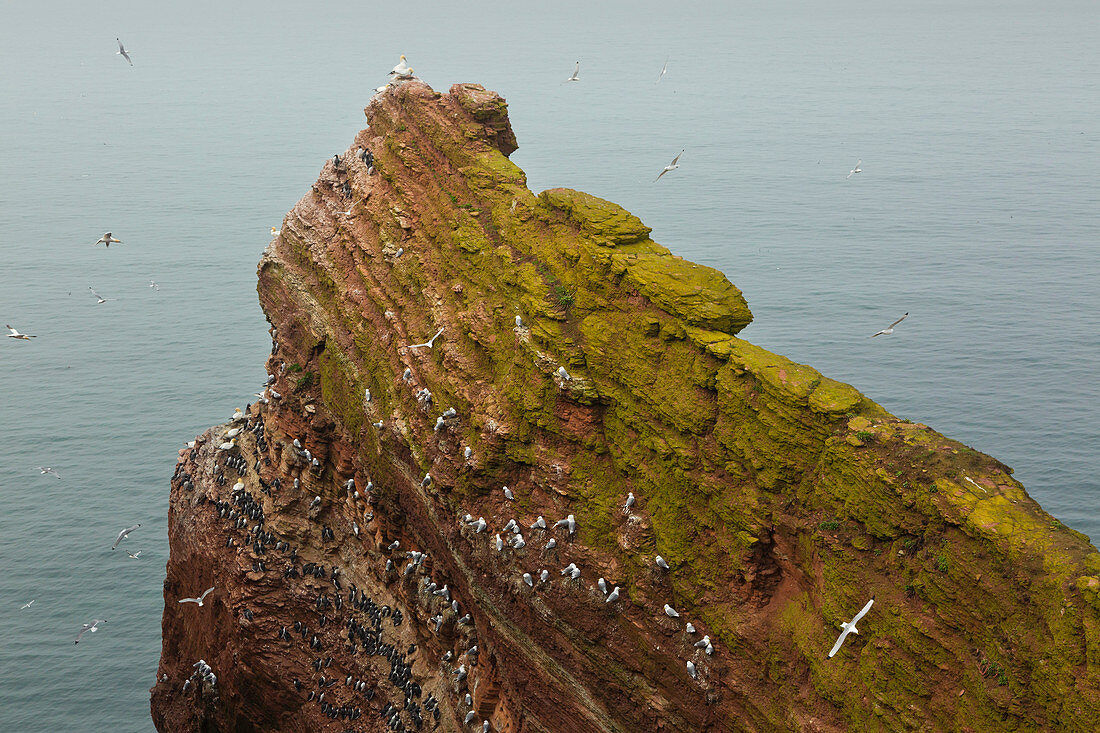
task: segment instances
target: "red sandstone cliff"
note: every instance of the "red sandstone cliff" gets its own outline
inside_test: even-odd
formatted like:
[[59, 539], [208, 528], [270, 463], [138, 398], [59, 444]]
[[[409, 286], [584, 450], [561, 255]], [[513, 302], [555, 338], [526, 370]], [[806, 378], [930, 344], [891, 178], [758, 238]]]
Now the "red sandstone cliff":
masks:
[[[272, 395], [243, 419], [211, 430], [182, 455], [172, 484], [162, 657], [151, 705], [157, 730], [317, 731], [458, 730], [516, 731], [1089, 729], [1100, 707], [1097, 634], [1100, 557], [1085, 539], [1045, 515], [997, 461], [889, 414], [854, 389], [735, 338], [752, 317], [739, 292], [719, 272], [670, 256], [637, 218], [609, 202], [562, 188], [534, 195], [507, 156], [516, 146], [502, 98], [475, 85], [458, 85], [444, 96], [415, 81], [384, 91], [366, 109], [370, 125], [292, 210], [259, 265], [259, 295], [273, 328]], [[824, 661], [841, 623], [874, 595], [876, 604], [834, 660]], [[176, 601], [215, 587], [203, 608]], [[621, 592], [616, 602], [595, 587], [600, 576]], [[199, 658], [210, 665], [216, 684], [193, 673]], [[232, 428], [242, 428], [232, 448], [218, 449]], [[577, 532], [551, 526], [572, 514]], [[503, 528], [514, 518], [525, 545]], [[431, 347], [409, 348], [443, 329]], [[581, 571], [577, 580], [560, 574], [571, 563]], [[714, 654], [694, 645], [707, 635]]]

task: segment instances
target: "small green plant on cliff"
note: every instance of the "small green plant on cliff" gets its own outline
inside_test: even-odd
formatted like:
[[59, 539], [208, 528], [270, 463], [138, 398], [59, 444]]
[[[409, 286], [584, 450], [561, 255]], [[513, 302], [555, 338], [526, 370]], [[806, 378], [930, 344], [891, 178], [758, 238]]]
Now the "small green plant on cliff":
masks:
[[946, 555], [941, 553], [935, 557], [935, 563], [938, 570], [942, 573], [947, 573], [949, 569], [949, 561]]
[[979, 668], [985, 678], [995, 677], [1000, 685], [1004, 686], [1008, 684], [1007, 673], [1003, 665], [996, 662], [991, 662], [983, 658], [979, 664]]
[[856, 438], [862, 442], [867, 442], [873, 439], [874, 435], [871, 431], [858, 431], [856, 434]]
[[313, 385], [314, 381], [314, 376], [312, 372], [305, 372], [297, 381], [296, 386], [298, 390], [307, 389]]
[[838, 518], [835, 517], [831, 519], [823, 521], [818, 525], [819, 529], [830, 531], [835, 531], [840, 529], [841, 523]]
[[557, 302], [563, 307], [569, 307], [574, 303], [575, 297], [575, 291], [569, 291], [563, 286], [557, 283], [555, 283], [553, 287]]
[[287, 366], [287, 371], [293, 373], [302, 371], [301, 365], [297, 363], [294, 363]]

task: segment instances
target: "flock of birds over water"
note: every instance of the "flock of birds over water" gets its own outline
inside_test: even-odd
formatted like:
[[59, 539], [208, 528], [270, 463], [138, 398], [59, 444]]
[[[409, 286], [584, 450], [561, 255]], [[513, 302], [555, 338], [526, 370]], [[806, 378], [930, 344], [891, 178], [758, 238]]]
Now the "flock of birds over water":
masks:
[[[421, 702], [422, 690], [411, 674], [415, 643], [403, 651], [383, 640], [383, 618], [397, 628], [403, 621], [401, 610], [375, 602], [351, 583], [346, 594], [346, 649], [385, 657], [392, 667], [388, 680], [404, 697], [401, 707], [388, 702], [379, 712], [392, 730], [420, 729], [426, 717], [434, 717], [437, 725], [441, 714], [437, 698], [430, 694]], [[345, 606], [340, 567], [298, 562], [297, 549], [265, 527], [263, 506], [238, 479], [228, 501], [207, 497], [219, 518], [230, 522], [230, 531], [244, 531], [245, 546], [252, 549], [252, 572], [265, 574], [269, 545], [284, 555], [283, 579], [304, 578], [333, 588], [323, 593], [315, 583], [307, 590], [316, 593], [312, 602], [320, 628], [334, 622]], [[423, 574], [418, 593], [439, 605], [428, 621], [437, 636], [444, 627], [468, 626], [466, 648], [447, 651], [441, 662], [465, 660], [451, 671], [460, 688], [479, 655], [472, 615], [463, 611], [446, 583], [440, 585], [423, 568], [428, 553], [407, 549], [401, 554], [399, 540], [386, 545], [384, 576]], [[262, 407], [283, 397], [272, 388], [277, 378], [271, 374], [258, 396], [256, 412], [237, 410], [216, 450], [222, 461], [213, 463], [213, 484], [224, 485], [229, 470], [246, 479], [251, 471], [262, 493], [269, 495], [281, 487], [283, 476], [267, 482], [260, 476], [261, 462], [258, 456], [253, 466], [240, 455], [238, 441], [246, 430], [253, 435], [259, 455], [267, 451]], [[330, 689], [338, 680], [330, 670], [335, 657], [322, 655], [323, 637], [298, 620], [293, 624], [294, 634], [317, 654], [313, 661], [314, 672], [320, 675], [306, 697], [332, 719], [356, 720], [363, 712], [350, 698], [357, 695], [369, 704], [376, 694], [376, 685], [348, 674], [342, 676], [350, 694], [337, 695]], [[522, 532], [542, 534], [541, 554], [553, 553], [559, 541], [554, 532], [562, 530], [566, 541], [573, 540], [578, 527], [573, 514], [550, 524], [541, 515], [525, 528], [513, 517], [498, 531], [491, 531], [487, 519], [466, 514], [459, 521], [474, 535], [484, 535], [498, 554], [523, 549], [527, 544]], [[217, 675], [205, 660], [199, 659], [180, 689], [217, 694]], [[841, 633], [826, 658], [832, 658], [874, 604], [874, 597], [848, 622], [840, 624]], [[288, 447], [304, 464], [306, 473], [320, 477], [324, 467], [297, 438]], [[519, 580], [532, 591], [550, 588], [551, 571], [542, 568], [520, 573]], [[404, 55], [389, 74], [392, 79], [375, 93], [415, 78]], [[623, 590], [600, 577], [595, 584], [606, 604], [615, 604]], [[367, 481], [365, 498], [351, 478], [343, 485], [352, 504], [369, 500], [374, 485]], [[462, 722], [477, 725], [477, 711], [468, 690], [454, 708], [467, 710]], [[194, 479], [181, 460], [172, 479], [186, 491], [194, 490]], [[177, 603], [204, 607], [217, 586], [210, 586], [193, 597], [180, 597]], [[97, 618], [81, 625], [73, 644], [98, 631], [108, 620]], [[583, 572], [574, 561], [560, 570], [563, 581], [579, 586]], [[708, 634], [692, 643], [692, 648], [710, 657], [716, 649]], [[446, 430], [458, 414], [452, 407], [437, 418], [434, 431]], [[141, 527], [140, 523], [121, 529], [110, 549], [115, 550]], [[38, 337], [7, 325], [9, 338], [26, 342]], [[679, 168], [683, 149], [660, 172], [654, 181]], [[891, 336], [907, 313], [870, 337]], [[426, 342], [408, 345], [407, 349], [431, 348], [444, 331], [443, 327]], [[108, 231], [93, 244], [106, 246], [124, 243]], [[428, 389], [419, 389], [415, 395], [420, 405], [431, 406], [432, 396]], [[306, 510], [314, 519], [323, 509], [319, 493]], [[629, 492], [622, 505], [624, 515], [636, 511], [634, 494]], [[689, 658], [684, 665], [692, 680], [701, 677], [697, 663]], [[658, 554], [652, 562], [662, 572], [674, 572], [666, 560]], [[505, 506], [515, 501], [515, 492], [506, 486], [500, 491]], [[555, 372], [562, 386], [573, 380], [563, 365]], [[40, 473], [61, 480], [61, 474], [52, 467], [38, 466]], [[661, 611], [672, 620], [682, 615], [667, 602]], [[580, 82], [580, 61], [563, 84]], [[133, 60], [118, 38], [118, 54], [133, 67]], [[192, 467], [200, 448], [194, 440], [188, 444]], [[280, 628], [276, 638], [289, 642], [293, 637], [286, 626]], [[98, 305], [113, 302], [88, 286]], [[336, 540], [332, 528], [324, 526], [320, 535], [326, 540]], [[362, 529], [352, 519], [349, 532], [358, 539]], [[690, 636], [698, 635], [694, 624], [686, 621], [684, 631]], [[361, 513], [365, 525], [374, 520], [369, 507]], [[373, 159], [366, 150], [359, 155], [371, 170]], [[404, 370], [403, 381], [415, 384], [411, 369]], [[846, 178], [862, 173], [860, 159]], [[669, 68], [667, 59], [656, 80], [659, 84]], [[296, 677], [290, 684], [301, 694], [303, 683]], [[521, 317], [516, 316], [516, 332], [526, 331]], [[420, 486], [431, 486], [431, 474], [425, 474]], [[126, 553], [130, 559], [140, 560], [141, 550]], [[472, 448], [464, 448], [465, 461], [472, 461]], [[251, 621], [254, 612], [244, 608], [241, 615]], [[490, 721], [481, 720], [481, 731], [490, 731]], [[229, 535], [225, 547], [233, 547], [238, 540]], [[292, 478], [294, 488], [300, 490], [302, 478]], [[372, 425], [381, 432], [386, 426], [380, 420]], [[20, 606], [25, 611], [35, 604], [33, 599]], [[160, 285], [151, 280], [148, 287], [156, 292]], [[396, 562], [409, 561], [400, 572]], [[372, 401], [366, 389], [365, 403]]]

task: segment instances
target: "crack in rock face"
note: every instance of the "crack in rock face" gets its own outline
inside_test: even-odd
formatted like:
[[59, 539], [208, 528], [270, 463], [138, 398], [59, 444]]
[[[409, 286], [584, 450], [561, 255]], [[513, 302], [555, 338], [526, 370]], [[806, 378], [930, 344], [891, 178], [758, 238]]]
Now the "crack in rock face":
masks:
[[[322, 168], [317, 181], [274, 232], [258, 268], [258, 293], [274, 339], [262, 398], [182, 451], [171, 486], [162, 657], [150, 704], [160, 731], [649, 731], [1090, 729], [1099, 712], [1100, 557], [1083, 536], [1054, 522], [1000, 463], [920, 425], [895, 418], [854, 388], [737, 338], [753, 317], [741, 293], [721, 272], [673, 256], [638, 218], [616, 204], [566, 188], [534, 194], [508, 156], [517, 146], [504, 98], [473, 83], [442, 93], [404, 76], [369, 101], [366, 129]], [[841, 631], [866, 606], [857, 630], [826, 660]], [[178, 601], [213, 586], [202, 606]]]

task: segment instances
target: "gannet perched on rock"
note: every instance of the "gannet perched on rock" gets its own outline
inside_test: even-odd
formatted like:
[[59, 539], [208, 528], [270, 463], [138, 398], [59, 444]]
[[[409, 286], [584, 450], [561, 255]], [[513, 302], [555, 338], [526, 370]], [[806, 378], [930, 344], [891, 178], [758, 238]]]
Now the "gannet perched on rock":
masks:
[[407, 61], [405, 56], [401, 54], [399, 63], [390, 71], [388, 75], [398, 78], [410, 78], [413, 74], [413, 69], [407, 65]]

